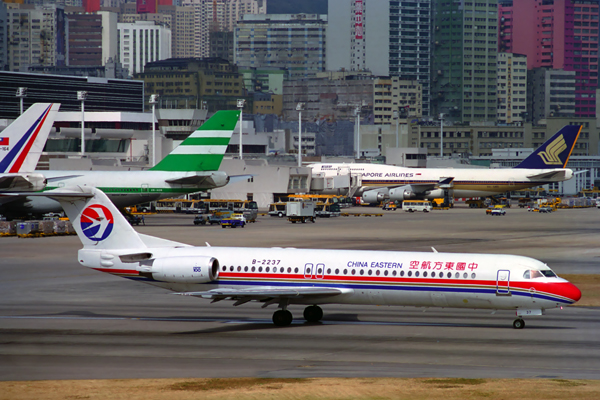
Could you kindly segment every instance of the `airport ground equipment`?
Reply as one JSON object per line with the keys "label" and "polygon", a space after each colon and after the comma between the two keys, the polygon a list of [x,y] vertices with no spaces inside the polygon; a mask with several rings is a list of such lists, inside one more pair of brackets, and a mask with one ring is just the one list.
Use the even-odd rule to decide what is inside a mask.
{"label": "airport ground equipment", "polygon": [[289,221],[293,223],[300,222],[304,223],[307,221],[315,222],[316,218],[315,203],[311,201],[293,201],[286,203],[286,215]]}

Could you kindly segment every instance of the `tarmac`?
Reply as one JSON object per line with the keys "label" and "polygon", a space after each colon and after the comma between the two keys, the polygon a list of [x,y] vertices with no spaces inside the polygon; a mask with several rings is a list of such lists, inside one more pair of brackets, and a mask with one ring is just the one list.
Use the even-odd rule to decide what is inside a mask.
{"label": "tarmac", "polygon": [[[374,306],[326,305],[321,324],[307,324],[301,319],[302,307],[289,308],[297,318],[290,327],[280,328],[271,325],[272,306],[264,310],[252,302],[235,308],[230,301],[213,304],[206,300],[171,295],[162,289],[93,271],[79,265],[76,258],[80,243],[76,236],[34,238],[0,237],[0,380],[202,377],[325,377],[386,376],[399,377],[534,378],[597,379],[600,374],[600,307],[574,307],[547,311],[545,316],[528,318],[525,330],[512,330],[513,312]],[[135,227],[139,232],[195,245],[273,247],[419,251],[462,252],[514,254],[537,258],[547,263],[558,274],[600,274],[600,250],[598,246],[600,210],[594,208],[563,210],[550,214],[539,214],[520,209],[509,209],[506,216],[488,216],[481,210],[462,207],[423,214],[389,211],[380,217],[345,217],[318,219],[316,223],[292,224],[283,218],[265,216],[241,229],[222,229],[217,226],[193,226],[191,215],[147,215],[145,226]],[[382,212],[376,209],[356,208],[352,212]]]}

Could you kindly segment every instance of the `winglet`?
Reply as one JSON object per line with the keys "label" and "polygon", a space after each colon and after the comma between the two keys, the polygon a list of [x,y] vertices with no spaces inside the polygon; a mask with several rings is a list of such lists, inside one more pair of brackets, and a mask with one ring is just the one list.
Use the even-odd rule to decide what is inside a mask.
{"label": "winglet", "polygon": [[38,162],[55,119],[60,105],[59,103],[36,103],[31,106],[18,118],[0,133],[0,173],[33,172]]}
{"label": "winglet", "polygon": [[215,114],[187,138],[168,155],[150,170],[163,171],[177,171],[181,172],[190,171],[214,171],[218,170],[240,115],[240,111],[236,110],[229,110],[225,111],[219,111]]}
{"label": "winglet", "polygon": [[514,168],[533,169],[546,169],[565,168],[576,143],[582,128],[580,125],[567,125],[549,139],[518,165]]}

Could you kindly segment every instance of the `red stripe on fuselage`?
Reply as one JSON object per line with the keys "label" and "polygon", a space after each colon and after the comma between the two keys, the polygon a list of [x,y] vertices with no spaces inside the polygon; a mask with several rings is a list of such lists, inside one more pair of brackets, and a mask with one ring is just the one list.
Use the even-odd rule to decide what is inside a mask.
{"label": "red stripe on fuselage", "polygon": [[124,274],[139,275],[139,272],[136,270],[116,269],[108,268],[92,268],[98,271],[113,274]]}
{"label": "red stripe on fuselage", "polygon": [[[421,278],[399,277],[363,276],[329,276],[317,279],[313,277],[307,278],[300,274],[296,274],[242,273],[221,272],[218,276],[225,279],[229,278],[255,280],[263,280],[288,281],[293,280],[306,282],[306,284],[323,282],[328,284],[343,283],[386,284],[411,284],[439,286],[453,286],[460,285],[497,287],[497,280],[478,280],[467,278],[460,279],[452,278]],[[523,281],[510,282],[510,289],[525,291],[530,291],[548,294],[566,298],[576,302],[581,298],[581,292],[576,286],[569,282],[545,282]]]}

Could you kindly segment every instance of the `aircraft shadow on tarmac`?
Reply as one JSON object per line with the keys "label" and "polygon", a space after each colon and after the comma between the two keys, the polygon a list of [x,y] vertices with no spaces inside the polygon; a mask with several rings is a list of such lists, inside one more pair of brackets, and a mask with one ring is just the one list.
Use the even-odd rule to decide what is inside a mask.
{"label": "aircraft shadow on tarmac", "polygon": [[[464,322],[438,322],[408,321],[380,321],[360,319],[358,314],[350,313],[344,313],[326,314],[323,320],[318,322],[308,322],[301,319],[296,320],[288,327],[277,327],[268,319],[219,317],[209,317],[169,316],[165,317],[96,313],[89,311],[67,311],[51,315],[31,315],[30,318],[59,319],[116,320],[192,323],[211,322],[224,324],[222,326],[196,330],[171,333],[186,335],[234,332],[260,330],[295,329],[308,326],[331,325],[341,325],[404,326],[435,327],[448,328],[452,327],[462,328],[513,329],[512,325],[501,320],[481,323],[468,321]],[[575,327],[550,325],[539,326],[533,322],[527,325],[527,330],[536,330],[575,329]]]}

